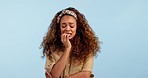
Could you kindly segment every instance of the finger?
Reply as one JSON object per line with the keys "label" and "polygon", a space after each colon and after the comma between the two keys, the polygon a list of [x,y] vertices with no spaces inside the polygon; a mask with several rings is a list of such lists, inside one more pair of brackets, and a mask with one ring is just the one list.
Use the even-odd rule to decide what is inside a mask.
{"label": "finger", "polygon": [[70,34],[67,34],[67,36],[66,40],[70,40],[69,39]]}
{"label": "finger", "polygon": [[49,76],[50,73],[47,71],[46,72]]}
{"label": "finger", "polygon": [[63,43],[66,43],[66,34],[63,34]]}
{"label": "finger", "polygon": [[45,74],[46,78],[50,77],[49,76],[48,72],[45,72]]}
{"label": "finger", "polygon": [[61,36],[61,40],[63,43],[63,33]]}
{"label": "finger", "polygon": [[45,73],[46,78],[53,78],[51,74],[51,72],[50,74],[47,70]]}
{"label": "finger", "polygon": [[65,33],[64,32],[61,36],[61,41],[64,42]]}

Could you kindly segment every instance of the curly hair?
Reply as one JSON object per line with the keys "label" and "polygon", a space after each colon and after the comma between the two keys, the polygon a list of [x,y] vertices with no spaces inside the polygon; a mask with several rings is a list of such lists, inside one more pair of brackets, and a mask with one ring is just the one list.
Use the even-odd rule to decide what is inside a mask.
{"label": "curly hair", "polygon": [[[71,39],[70,41],[72,45],[71,51],[70,58],[74,58],[75,60],[79,60],[81,62],[85,62],[86,58],[88,58],[90,56],[94,56],[98,53],[96,52],[100,52],[100,44],[99,40],[97,36],[95,36],[95,34],[91,27],[89,25],[84,15],[74,8],[70,7],[65,9],[65,10],[69,10],[74,12],[77,16],[77,21],[76,19],[77,25],[76,35],[73,37],[72,41]],[[63,11],[59,11],[54,17],[48,29],[48,31],[46,35],[43,39],[43,43],[42,41],[41,46],[43,49],[43,58],[46,54],[51,60],[51,52],[56,51],[64,51],[64,46],[62,42],[60,37],[61,37],[60,23],[57,23],[57,18],[61,13]]]}

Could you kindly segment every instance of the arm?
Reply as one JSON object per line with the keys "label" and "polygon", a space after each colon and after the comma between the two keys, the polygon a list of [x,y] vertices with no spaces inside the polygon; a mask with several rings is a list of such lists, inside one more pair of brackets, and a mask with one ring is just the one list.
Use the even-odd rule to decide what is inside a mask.
{"label": "arm", "polygon": [[89,56],[86,61],[86,63],[84,63],[83,68],[80,72],[74,74],[67,77],[68,78],[90,78],[91,73],[92,71],[94,59],[94,56]]}
{"label": "arm", "polygon": [[69,76],[66,78],[90,78],[90,74],[92,74],[88,71],[82,71],[80,72],[79,72],[75,74]]}
{"label": "arm", "polygon": [[65,67],[67,60],[68,59],[70,50],[66,49],[62,56],[59,60],[55,65],[51,71],[52,76],[55,78],[59,78],[63,71]]}
{"label": "arm", "polygon": [[61,40],[63,43],[65,47],[64,53],[63,54],[59,60],[58,60],[54,66],[51,71],[46,70],[51,73],[49,74],[52,75],[53,78],[59,78],[63,71],[67,62],[67,60],[69,57],[70,52],[71,48],[71,44],[69,40],[69,36],[65,34],[62,34],[61,36]]}

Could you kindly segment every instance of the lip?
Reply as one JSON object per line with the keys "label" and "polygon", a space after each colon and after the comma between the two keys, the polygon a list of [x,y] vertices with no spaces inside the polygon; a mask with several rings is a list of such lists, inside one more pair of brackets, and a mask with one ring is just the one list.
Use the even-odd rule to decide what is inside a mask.
{"label": "lip", "polygon": [[68,34],[72,35],[72,33],[65,33]]}

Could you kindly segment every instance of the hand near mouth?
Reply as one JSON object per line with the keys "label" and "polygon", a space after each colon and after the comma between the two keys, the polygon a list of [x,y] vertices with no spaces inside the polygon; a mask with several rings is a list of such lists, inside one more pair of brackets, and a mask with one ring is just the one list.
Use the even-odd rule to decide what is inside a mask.
{"label": "hand near mouth", "polygon": [[65,49],[71,49],[71,42],[69,41],[70,37],[70,34],[67,34],[65,33],[61,35],[61,40],[65,47]]}

